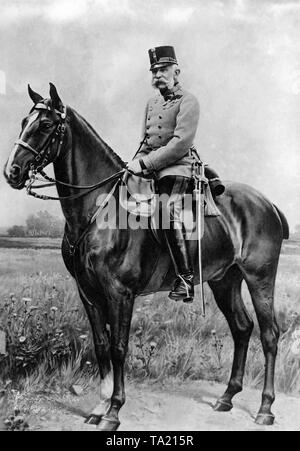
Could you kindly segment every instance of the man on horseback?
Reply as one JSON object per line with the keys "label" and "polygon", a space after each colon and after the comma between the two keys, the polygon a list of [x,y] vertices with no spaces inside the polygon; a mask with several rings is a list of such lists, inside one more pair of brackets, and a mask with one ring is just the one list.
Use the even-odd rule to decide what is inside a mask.
{"label": "man on horseback", "polygon": [[187,302],[192,302],[194,294],[193,269],[188,249],[181,217],[182,200],[185,193],[191,192],[193,185],[192,181],[193,157],[191,151],[199,120],[199,105],[195,96],[184,90],[179,83],[178,78],[180,73],[174,49],[170,46],[155,47],[149,50],[152,78],[152,86],[159,90],[159,94],[148,101],[145,114],[142,145],[134,159],[126,165],[129,170],[137,175],[154,173],[159,194],[167,194],[170,198],[169,206],[170,222],[170,228],[165,231],[166,239],[177,274],[177,278],[173,289],[168,296],[176,301],[182,299]]}

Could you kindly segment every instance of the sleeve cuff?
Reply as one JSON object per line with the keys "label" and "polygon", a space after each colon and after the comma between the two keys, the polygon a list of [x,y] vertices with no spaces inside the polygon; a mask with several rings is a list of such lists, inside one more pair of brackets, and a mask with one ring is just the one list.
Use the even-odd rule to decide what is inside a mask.
{"label": "sleeve cuff", "polygon": [[143,158],[140,158],[139,161],[140,165],[142,169],[143,170],[147,170],[147,167],[144,162]]}
{"label": "sleeve cuff", "polygon": [[144,165],[148,171],[155,171],[156,169],[153,164],[152,160],[150,156],[150,154],[149,154],[142,158],[143,162]]}

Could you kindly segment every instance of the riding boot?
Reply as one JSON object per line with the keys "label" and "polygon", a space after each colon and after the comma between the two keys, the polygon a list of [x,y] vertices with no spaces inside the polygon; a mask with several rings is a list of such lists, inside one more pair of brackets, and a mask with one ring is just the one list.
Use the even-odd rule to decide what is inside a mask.
{"label": "riding boot", "polygon": [[165,231],[166,238],[169,249],[177,274],[177,278],[175,281],[173,290],[169,294],[169,298],[177,301],[182,300],[186,303],[193,302],[194,290],[193,272],[189,254],[186,243],[185,237],[182,228],[173,228],[172,225],[170,229]]}

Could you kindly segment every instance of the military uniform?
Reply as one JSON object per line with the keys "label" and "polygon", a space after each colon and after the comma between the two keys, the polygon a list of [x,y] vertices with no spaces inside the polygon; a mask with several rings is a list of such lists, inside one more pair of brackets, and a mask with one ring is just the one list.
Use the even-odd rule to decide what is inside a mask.
{"label": "military uniform", "polygon": [[159,179],[165,176],[176,175],[190,178],[192,175],[192,169],[193,159],[190,149],[192,147],[198,124],[200,111],[198,102],[195,96],[182,89],[181,85],[178,82],[173,89],[166,91],[163,95],[159,93],[154,97],[149,100],[146,108],[143,126],[143,133],[144,143],[136,157],[150,172],[155,171],[156,177]]}
{"label": "military uniform", "polygon": [[[168,296],[172,299],[192,303],[194,294],[193,269],[186,241],[184,226],[181,215],[184,194],[192,191],[192,173],[194,160],[191,151],[199,120],[200,110],[198,102],[195,96],[184,90],[178,82],[171,89],[165,88],[160,90],[156,96],[150,99],[146,107],[143,125],[143,138],[141,147],[134,159],[138,159],[140,168],[145,173],[155,175],[158,190],[159,194],[167,194],[169,198],[167,210],[170,220],[170,228],[164,230],[166,240],[177,276],[173,289]],[[163,67],[170,65],[177,64],[174,48],[169,45],[148,50],[151,66],[150,70],[156,73]]]}

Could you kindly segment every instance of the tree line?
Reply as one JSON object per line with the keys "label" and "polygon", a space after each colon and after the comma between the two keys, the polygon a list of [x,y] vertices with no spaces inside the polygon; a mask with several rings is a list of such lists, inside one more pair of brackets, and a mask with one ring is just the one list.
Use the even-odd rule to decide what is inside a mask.
{"label": "tree line", "polygon": [[11,237],[42,237],[57,238],[63,236],[64,226],[64,221],[61,219],[52,215],[46,211],[41,211],[37,213],[29,215],[26,221],[26,226],[15,225],[8,229],[7,233]]}

